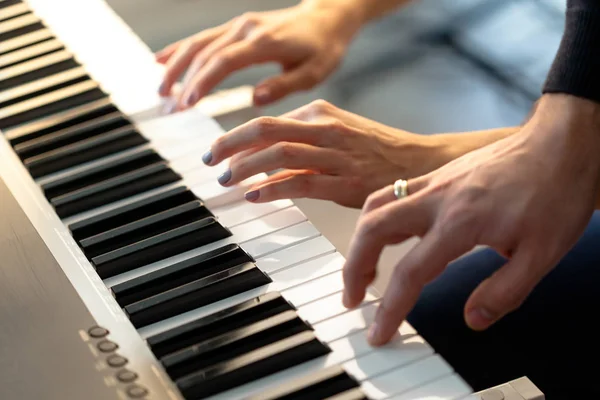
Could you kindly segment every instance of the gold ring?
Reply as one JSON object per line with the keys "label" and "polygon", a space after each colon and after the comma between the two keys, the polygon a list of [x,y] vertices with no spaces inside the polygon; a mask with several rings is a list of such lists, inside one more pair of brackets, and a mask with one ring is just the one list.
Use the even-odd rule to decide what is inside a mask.
{"label": "gold ring", "polygon": [[401,199],[407,197],[408,193],[408,183],[406,180],[400,179],[394,183],[394,192],[395,196],[397,199]]}

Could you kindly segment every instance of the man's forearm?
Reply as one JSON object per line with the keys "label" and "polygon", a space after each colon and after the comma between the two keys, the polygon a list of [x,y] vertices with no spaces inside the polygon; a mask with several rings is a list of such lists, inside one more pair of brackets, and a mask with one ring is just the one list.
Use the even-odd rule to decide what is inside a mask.
{"label": "man's forearm", "polygon": [[411,2],[413,0],[304,0],[304,3],[311,3],[317,5],[326,9],[329,8],[333,10],[345,9],[352,13],[355,17],[359,19],[361,24],[365,24],[394,11],[398,8]]}

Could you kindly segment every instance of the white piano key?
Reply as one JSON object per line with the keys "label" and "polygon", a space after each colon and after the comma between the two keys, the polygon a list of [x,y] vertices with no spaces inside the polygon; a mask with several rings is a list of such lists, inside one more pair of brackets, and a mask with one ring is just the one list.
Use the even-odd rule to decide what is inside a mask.
{"label": "white piano key", "polygon": [[425,384],[453,373],[452,369],[440,356],[436,354],[408,365],[404,366],[363,382],[361,387],[364,392],[369,398],[374,400],[387,399],[392,396],[417,388]]}
{"label": "white piano key", "polygon": [[316,260],[312,263],[304,264],[300,277],[294,272],[281,271],[285,268],[305,260],[306,254],[311,252],[317,256],[335,252],[335,247],[325,237],[321,236],[297,245],[268,255],[263,257],[257,261],[257,266],[264,272],[270,275],[276,276],[281,280],[289,281],[291,287],[295,281],[304,281],[312,275],[316,277],[341,269],[345,261],[343,257],[338,253],[335,257],[326,260],[320,259]]}
{"label": "white piano key", "polygon": [[[325,320],[351,311],[345,307],[342,302],[342,291],[339,291],[325,297],[303,306],[298,309],[299,316],[311,324],[316,324]],[[366,294],[364,302],[370,302],[376,300],[375,296],[369,293]]]}
{"label": "white piano key", "polygon": [[396,395],[391,397],[390,400],[453,400],[460,399],[472,393],[472,389],[456,374],[453,374],[430,383],[405,393]]}
{"label": "white piano key", "polygon": [[103,282],[110,287],[148,273],[165,267],[221,247],[227,244],[234,243],[239,244],[243,248],[244,242],[257,237],[265,236],[266,241],[271,240],[268,234],[277,234],[277,232],[287,227],[306,221],[306,217],[297,207],[291,207],[250,222],[238,226],[231,229],[232,236],[181,254],[148,265],[107,279]]}
{"label": "white piano key", "polygon": [[220,222],[224,225],[229,227],[233,227],[245,222],[271,214],[280,210],[294,206],[293,202],[290,200],[278,200],[273,202],[252,204],[253,203],[244,202],[211,209],[218,217]]}
{"label": "white piano key", "polygon": [[374,319],[377,309],[378,303],[367,303],[358,308],[348,312],[335,318],[329,319],[314,325],[318,338],[325,342],[330,342],[353,333],[354,331],[361,330],[369,326]]}
{"label": "white piano key", "polygon": [[320,236],[320,232],[309,222],[307,221],[285,229],[285,231],[278,232],[278,235],[274,235],[270,237],[270,240],[263,240],[263,238],[259,238],[246,242],[243,246],[244,249],[255,258],[259,258],[263,256],[281,249],[306,240]]}
{"label": "white piano key", "polygon": [[243,194],[250,189],[254,185],[264,180],[266,175],[261,174],[260,175],[256,175],[236,184],[235,186],[227,187],[222,186],[216,182],[211,182],[201,185],[193,187],[192,190],[196,195],[204,200],[208,208],[215,208],[242,201],[246,201]]}
{"label": "white piano key", "polygon": [[282,291],[287,299],[297,307],[300,307],[311,302],[328,295],[342,290],[344,286],[343,283],[342,270],[329,274],[322,277],[298,286]]}

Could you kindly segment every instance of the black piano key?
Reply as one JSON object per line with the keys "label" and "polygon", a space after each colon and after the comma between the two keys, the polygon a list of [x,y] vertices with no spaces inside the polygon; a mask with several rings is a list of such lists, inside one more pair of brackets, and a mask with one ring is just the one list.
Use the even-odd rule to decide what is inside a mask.
{"label": "black piano key", "polygon": [[39,17],[33,13],[29,13],[16,18],[13,18],[0,23],[0,42],[1,42],[44,28]]}
{"label": "black piano key", "polygon": [[227,361],[294,335],[311,329],[294,311],[290,310],[244,327],[225,333],[163,357],[159,360],[171,378],[175,380],[199,370]]}
{"label": "black piano key", "polygon": [[360,388],[354,388],[328,398],[325,400],[370,400]]}
{"label": "black piano key", "polygon": [[92,117],[85,121],[46,135],[22,142],[18,144],[14,145],[14,150],[21,159],[24,159],[57,149],[58,148],[116,129],[131,125],[131,122],[119,111],[114,111],[107,114],[96,117]]}
{"label": "black piano key", "polygon": [[29,122],[59,112],[72,108],[74,106],[90,102],[107,97],[107,94],[101,89],[97,83],[91,80],[86,80],[50,92],[3,108],[0,120],[0,129],[7,128]]}
{"label": "black piano key", "polygon": [[30,12],[30,11],[26,4],[20,3],[21,4],[16,4],[9,6],[5,6],[0,9],[0,21],[4,21],[21,15]]}
{"label": "black piano key", "polygon": [[213,218],[209,217],[172,230],[105,254],[93,258],[92,263],[101,278],[105,279],[140,267],[184,252],[231,236],[231,232]]}
{"label": "black piano key", "polygon": [[24,48],[45,41],[54,39],[53,33],[48,29],[41,29],[9,40],[2,43],[2,46],[0,46],[0,55],[4,55]]}
{"label": "black piano key", "polygon": [[227,298],[264,285],[273,281],[253,263],[245,263],[183,285],[165,292],[129,305],[123,308],[135,327],[139,328],[183,313]]}
{"label": "black piano key", "polygon": [[38,80],[4,91],[0,99],[0,108],[5,108],[43,95],[75,84],[81,82],[91,80],[83,67],[79,67],[69,70]]}
{"label": "black piano key", "polygon": [[63,130],[76,125],[101,116],[118,111],[109,98],[104,98],[93,102],[77,106],[69,110],[49,116],[39,120],[6,130],[4,132],[12,146]]}
{"label": "black piano key", "polygon": [[218,249],[202,254],[150,273],[116,285],[111,288],[113,295],[122,308],[133,303],[161,293],[193,281],[200,279],[231,267],[249,262],[256,261],[236,244],[230,244]]}
{"label": "black piano key", "polygon": [[22,0],[1,0],[0,3],[0,9],[6,8],[13,5],[22,3]]}
{"label": "black piano key", "polygon": [[0,69],[7,68],[22,62],[29,61],[37,57],[49,54],[56,51],[63,50],[65,47],[59,40],[48,40],[32,46],[0,56]]}
{"label": "black piano key", "polygon": [[148,143],[148,140],[141,135],[132,127],[124,127],[64,147],[45,153],[24,160],[24,164],[28,169],[31,175],[36,178],[53,173],[88,162],[138,146]]}
{"label": "black piano key", "polygon": [[360,383],[352,377],[339,365],[335,365],[307,375],[286,383],[273,389],[249,398],[248,400],[300,400],[307,399],[322,400],[351,391],[360,387]]}
{"label": "black piano key", "polygon": [[73,57],[71,53],[65,50],[61,50],[26,62],[20,63],[12,67],[3,69],[0,75],[0,92],[4,91],[29,82],[38,79],[67,70],[73,68],[81,66]]}
{"label": "black piano key", "polygon": [[92,258],[97,256],[117,249],[187,224],[196,221],[213,216],[199,200],[194,200],[187,203],[151,216],[122,226],[85,239],[79,243],[88,258]]}
{"label": "black piano key", "polygon": [[195,372],[177,380],[176,384],[186,399],[201,399],[264,377],[329,353],[331,350],[317,339],[312,331],[305,331],[236,358]]}
{"label": "black piano key", "polygon": [[235,305],[156,335],[147,338],[147,342],[156,357],[159,358],[221,334],[243,327],[289,310],[295,310],[294,306],[287,301],[279,292],[269,292],[262,295]]}
{"label": "black piano key", "polygon": [[91,168],[80,171],[43,184],[41,187],[45,195],[48,200],[106,180],[114,177],[164,160],[153,149],[144,149],[115,160],[109,163],[104,163]]}
{"label": "black piano key", "polygon": [[126,224],[155,214],[187,202],[197,199],[195,195],[184,186],[178,186],[173,188],[146,198],[137,201],[86,219],[74,223],[68,226],[72,236],[78,241],[118,227]]}
{"label": "black piano key", "polygon": [[160,162],[139,169],[75,191],[52,199],[50,201],[59,217],[64,218],[108,204],[167,184],[181,180],[181,176],[171,170],[165,162]]}

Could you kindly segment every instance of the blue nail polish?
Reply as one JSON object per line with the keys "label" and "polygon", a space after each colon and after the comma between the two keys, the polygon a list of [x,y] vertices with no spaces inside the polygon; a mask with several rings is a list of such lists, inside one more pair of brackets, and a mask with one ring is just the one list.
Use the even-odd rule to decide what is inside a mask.
{"label": "blue nail polish", "polygon": [[202,159],[204,163],[208,165],[209,164],[211,163],[213,156],[212,158],[212,154],[211,150],[208,150],[207,152],[203,154]]}
{"label": "blue nail polish", "polygon": [[161,83],[160,87],[159,88],[159,94],[162,94],[160,95],[164,94],[165,90],[165,86],[164,83]]}
{"label": "blue nail polish", "polygon": [[258,199],[260,194],[258,190],[253,190],[255,191],[251,191],[245,194],[245,199],[249,201],[254,201]]}
{"label": "blue nail polish", "polygon": [[192,93],[186,98],[185,102],[186,106],[191,106],[195,104],[197,100],[197,95],[194,91],[194,93]]}
{"label": "blue nail polish", "polygon": [[231,174],[231,170],[228,170],[218,177],[218,182],[222,185],[226,184],[231,178],[232,172]]}

